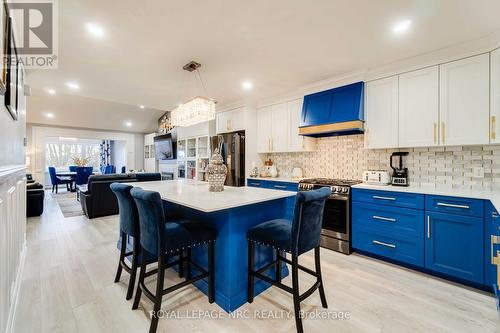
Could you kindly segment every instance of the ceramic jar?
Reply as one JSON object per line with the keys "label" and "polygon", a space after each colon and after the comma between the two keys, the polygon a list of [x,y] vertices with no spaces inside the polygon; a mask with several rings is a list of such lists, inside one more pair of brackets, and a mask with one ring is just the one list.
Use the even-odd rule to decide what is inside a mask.
{"label": "ceramic jar", "polygon": [[215,149],[214,153],[211,158],[209,164],[207,168],[208,181],[209,185],[209,192],[220,192],[224,191],[224,184],[226,179],[227,173],[227,167],[223,163],[223,158],[218,149]]}

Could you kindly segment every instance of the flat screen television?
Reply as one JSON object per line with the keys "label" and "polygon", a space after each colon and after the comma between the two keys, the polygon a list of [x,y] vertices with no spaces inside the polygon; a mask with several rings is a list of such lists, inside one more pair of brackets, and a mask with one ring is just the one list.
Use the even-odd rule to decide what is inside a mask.
{"label": "flat screen television", "polygon": [[164,135],[158,136],[154,138],[155,151],[156,159],[160,161],[163,160],[176,160],[176,143],[173,139],[171,134]]}

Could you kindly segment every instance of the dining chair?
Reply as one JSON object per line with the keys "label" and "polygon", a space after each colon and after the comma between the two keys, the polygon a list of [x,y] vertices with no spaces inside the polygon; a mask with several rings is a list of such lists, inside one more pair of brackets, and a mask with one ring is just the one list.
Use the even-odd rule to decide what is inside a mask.
{"label": "dining chair", "polygon": [[78,185],[83,185],[88,183],[88,178],[92,175],[93,171],[93,167],[77,167],[76,169],[76,173],[75,184]]}
{"label": "dining chair", "polygon": [[[321,272],[320,253],[320,244],[323,215],[326,200],[331,194],[331,188],[324,187],[317,190],[301,192],[297,192],[293,220],[278,219],[265,222],[254,227],[247,232],[248,248],[248,288],[247,301],[252,304],[254,297],[254,278],[258,278],[292,294],[293,298],[296,327],[298,333],[303,333],[303,327],[300,307],[300,303],[308,297],[318,288],[323,308],[327,308],[327,304]],[[274,249],[276,260],[255,271],[255,245],[270,247]],[[316,283],[301,295],[299,290],[298,269],[316,277]],[[314,248],[315,258],[315,271],[298,264],[298,257]],[[285,285],[281,282],[281,262],[292,265],[292,287]],[[263,274],[271,268],[275,268],[275,280]],[[281,254],[285,253],[291,253],[291,261]]]}
{"label": "dining chair", "polygon": [[56,171],[55,167],[48,167],[49,175],[51,180],[52,188],[52,193],[54,193],[54,189],[57,195],[58,191],[58,185],[65,184],[66,184],[67,190],[69,190],[69,186],[72,182],[73,181],[69,178],[58,177]]}
{"label": "dining chair", "polygon": [[[148,191],[135,187],[130,192],[137,206],[141,233],[140,238],[141,252],[147,252],[157,258],[158,266],[156,270],[146,273],[147,261],[141,261],[139,281],[132,309],[137,309],[143,292],[154,304],[149,333],[156,332],[161,307],[162,297],[183,287],[202,279],[208,278],[208,299],[210,303],[214,303],[214,262],[216,233],[213,229],[202,224],[186,220],[166,223],[161,197],[158,192]],[[187,256],[181,256],[180,261],[184,263],[185,275],[185,281],[164,289],[165,269],[178,264],[180,260],[172,261],[167,263],[168,256],[179,252],[187,251]],[[208,245],[208,268],[203,268],[192,260],[190,249],[203,245]],[[145,286],[145,278],[157,273],[155,294]],[[191,266],[196,268],[197,275],[192,277]]]}
{"label": "dining chair", "polygon": [[126,167],[124,166],[122,166],[121,171],[122,174],[125,174],[126,172]]}
{"label": "dining chair", "polygon": [[69,166],[68,168],[70,172],[76,172],[76,170],[77,166],[76,166],[72,165],[74,166]]}

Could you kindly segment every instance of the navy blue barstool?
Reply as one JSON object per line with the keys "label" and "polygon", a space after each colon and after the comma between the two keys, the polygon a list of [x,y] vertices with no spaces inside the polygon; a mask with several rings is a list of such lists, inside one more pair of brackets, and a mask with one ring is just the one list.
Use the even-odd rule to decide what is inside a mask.
{"label": "navy blue barstool", "polygon": [[[114,283],[119,282],[121,275],[123,269],[130,274],[130,278],[126,298],[128,300],[132,298],[138,265],[140,252],[140,241],[139,243],[140,231],[139,218],[137,208],[130,192],[133,187],[132,186],[120,183],[113,183],[109,186],[117,198],[119,208],[120,234],[121,242],[119,263]],[[126,252],[127,239],[129,235],[134,238],[133,249],[131,252]],[[132,265],[130,268],[126,263],[124,259],[132,254]]]}
{"label": "navy blue barstool", "polygon": [[[158,192],[146,191],[139,188],[134,188],[130,191],[138,210],[141,233],[140,237],[141,251],[146,252],[157,258],[158,268],[146,273],[147,262],[142,260],[138,285],[134,302],[133,309],[137,309],[143,292],[154,304],[150,329],[150,333],[156,332],[161,305],[162,297],[167,294],[193,283],[201,279],[208,278],[208,298],[210,303],[214,303],[214,256],[216,233],[213,229],[198,223],[187,221],[182,221],[165,223],[165,216],[162,201]],[[167,263],[167,257],[180,251],[184,251],[208,243],[208,268],[204,269],[194,262],[189,254],[185,256],[181,255],[179,260]],[[178,264],[180,262],[185,263],[185,281],[164,289],[165,269]],[[145,278],[157,273],[156,291],[154,295],[146,286],[144,282]],[[192,277],[191,275],[191,265],[202,273]]]}
{"label": "navy blue barstool", "polygon": [[[126,298],[128,300],[132,298],[136,278],[136,274],[139,263],[143,260],[149,263],[156,262],[156,258],[146,253],[141,256],[140,237],[140,225],[137,207],[134,200],[131,195],[132,186],[121,183],[113,183],[109,186],[117,198],[119,209],[120,231],[120,240],[121,238],[119,263],[115,279],[115,283],[119,282],[123,270],[130,274],[129,283]],[[133,247],[132,251],[127,252],[127,237],[133,237]],[[181,262],[179,265],[179,277],[183,277],[183,268]],[[131,267],[125,262],[125,258],[132,256],[131,263]],[[175,255],[183,255],[181,251]],[[167,217],[168,221],[172,220]]]}
{"label": "navy blue barstool", "polygon": [[[247,232],[248,246],[248,302],[252,304],[254,296],[254,278],[259,278],[293,295],[295,317],[297,332],[302,333],[303,329],[302,320],[300,314],[300,303],[318,289],[323,307],[327,309],[327,303],[325,295],[321,272],[320,257],[320,247],[321,231],[325,202],[331,194],[331,189],[326,187],[317,190],[301,192],[297,194],[293,220],[291,221],[282,219],[272,220],[258,225]],[[255,272],[255,244],[273,247],[277,259]],[[313,286],[301,295],[299,291],[298,274],[299,269],[316,277],[317,281]],[[315,250],[315,271],[298,264],[298,256],[313,249]],[[292,288],[281,283],[281,261],[290,264],[292,269]],[[264,272],[274,267],[276,276],[274,280],[265,275]],[[281,254],[284,252],[291,254],[291,261]]]}

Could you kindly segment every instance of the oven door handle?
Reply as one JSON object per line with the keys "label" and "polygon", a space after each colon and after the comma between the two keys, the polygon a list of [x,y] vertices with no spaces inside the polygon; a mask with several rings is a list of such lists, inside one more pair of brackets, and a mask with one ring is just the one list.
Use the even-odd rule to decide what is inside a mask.
{"label": "oven door handle", "polygon": [[334,200],[348,201],[350,199],[348,198],[350,197],[341,195],[333,194],[328,198]]}

